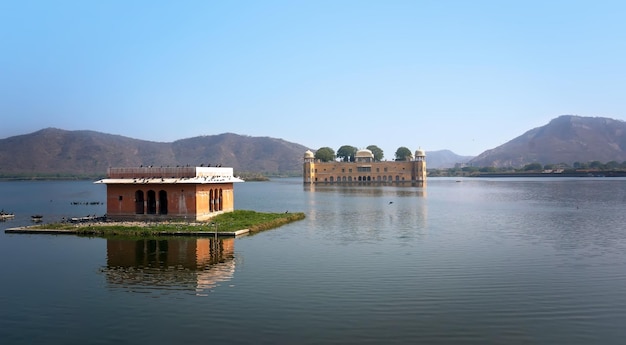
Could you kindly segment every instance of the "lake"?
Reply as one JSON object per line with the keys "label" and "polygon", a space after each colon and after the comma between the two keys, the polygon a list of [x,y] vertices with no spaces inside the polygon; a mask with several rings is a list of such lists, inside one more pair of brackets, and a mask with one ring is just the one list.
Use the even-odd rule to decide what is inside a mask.
{"label": "lake", "polygon": [[[228,343],[235,344],[622,344],[626,335],[626,178],[536,178],[460,179],[430,178],[427,187],[304,185],[299,177],[235,184],[235,208],[273,212],[304,212],[307,219],[251,236],[229,239],[155,238],[130,240],[93,238],[67,235],[0,234],[0,338],[3,344],[176,344]],[[15,213],[16,219],[0,222],[0,229],[31,224],[30,215],[42,213],[44,222],[105,212],[105,187],[86,181],[0,181],[0,208]]]}

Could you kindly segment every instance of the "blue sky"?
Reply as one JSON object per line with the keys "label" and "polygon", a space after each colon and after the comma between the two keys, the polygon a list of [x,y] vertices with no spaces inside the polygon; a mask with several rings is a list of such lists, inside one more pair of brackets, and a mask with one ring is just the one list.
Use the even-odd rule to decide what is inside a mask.
{"label": "blue sky", "polygon": [[0,1],[0,138],[30,133],[49,126],[69,130],[92,130],[152,141],[167,142],[189,137],[226,133],[280,138],[312,148],[379,145],[390,160],[399,146],[432,150],[449,149],[460,155],[475,155],[500,145],[563,114],[626,119],[626,7],[625,1],[274,1],[25,1]]}

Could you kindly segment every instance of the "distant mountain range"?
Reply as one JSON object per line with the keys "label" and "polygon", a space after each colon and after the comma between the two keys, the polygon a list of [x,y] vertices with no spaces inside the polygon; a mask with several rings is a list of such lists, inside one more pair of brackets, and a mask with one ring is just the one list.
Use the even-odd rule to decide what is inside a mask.
{"label": "distant mountain range", "polygon": [[427,151],[426,153],[427,169],[438,169],[453,168],[456,164],[469,162],[475,156],[464,156],[458,155],[453,152],[449,150],[438,150],[436,151]]}
{"label": "distant mountain range", "polygon": [[520,167],[531,163],[552,164],[564,163],[571,165],[576,162],[584,163],[594,161],[605,163],[612,161],[622,162],[626,160],[626,125],[624,121],[600,117],[585,117],[569,115],[564,115],[550,121],[547,125],[530,130],[518,137],[500,146],[484,152],[468,162],[473,166],[482,167],[490,166],[497,167]]}
{"label": "distant mountain range", "polygon": [[[159,166],[194,165],[219,165],[231,167],[239,174],[251,173],[272,176],[302,176],[302,156],[308,148],[302,145],[270,137],[254,137],[228,133],[183,139],[168,143],[147,141],[92,131],[68,131],[51,127],[33,133],[0,139],[0,177],[57,176],[104,176],[108,167],[151,165]],[[607,118],[564,115],[553,120],[545,126],[533,129],[498,147],[484,152],[475,158],[457,155],[448,150],[427,151],[427,168],[449,168],[458,163],[466,163],[480,167],[521,167],[530,163],[566,163],[599,161],[603,163],[611,161],[626,162],[626,122]]]}
{"label": "distant mountain range", "polygon": [[234,168],[237,173],[258,173],[270,175],[297,175],[302,173],[302,157],[307,148],[301,145],[274,138],[245,136],[229,133],[178,140],[170,143],[154,142],[135,139],[92,131],[69,131],[52,128],[48,128],[29,134],[0,139],[0,176],[45,175],[76,176],[84,175],[89,176],[106,174],[107,168],[114,166],[129,166],[152,165],[158,166],[195,165],[220,165]]}

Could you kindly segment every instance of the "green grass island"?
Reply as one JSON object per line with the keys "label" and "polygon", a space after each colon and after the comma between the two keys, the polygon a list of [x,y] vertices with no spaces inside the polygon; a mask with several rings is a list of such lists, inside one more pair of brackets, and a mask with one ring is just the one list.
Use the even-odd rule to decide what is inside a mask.
{"label": "green grass island", "polygon": [[83,222],[75,223],[65,222],[38,224],[25,227],[8,229],[4,232],[16,233],[74,234],[79,235],[109,237],[116,236],[144,236],[235,236],[254,233],[279,227],[305,218],[305,214],[301,212],[292,213],[288,212],[282,213],[267,213],[248,210],[236,210],[231,212],[220,214],[204,222],[166,221],[139,221],[117,222],[108,221],[96,222]]}

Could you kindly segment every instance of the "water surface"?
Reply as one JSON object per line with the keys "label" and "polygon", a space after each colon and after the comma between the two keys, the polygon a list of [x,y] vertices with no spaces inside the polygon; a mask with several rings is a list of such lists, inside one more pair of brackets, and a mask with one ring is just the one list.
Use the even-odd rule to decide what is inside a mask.
{"label": "water surface", "polygon": [[[280,179],[265,183],[249,182],[235,185],[235,208],[275,212],[305,212],[307,219],[256,235],[226,241],[162,238],[126,240],[44,235],[0,234],[0,338],[6,344],[131,343],[249,343],[350,344],[376,343],[480,344],[623,344],[626,320],[626,180],[609,178],[461,179],[432,179],[426,188],[382,186],[303,186],[300,179]],[[47,221],[105,212],[105,206],[80,203],[105,200],[105,187],[85,181],[43,182],[0,182],[0,208],[17,213],[14,220],[0,223],[0,229],[29,224],[31,214],[41,213]]]}

